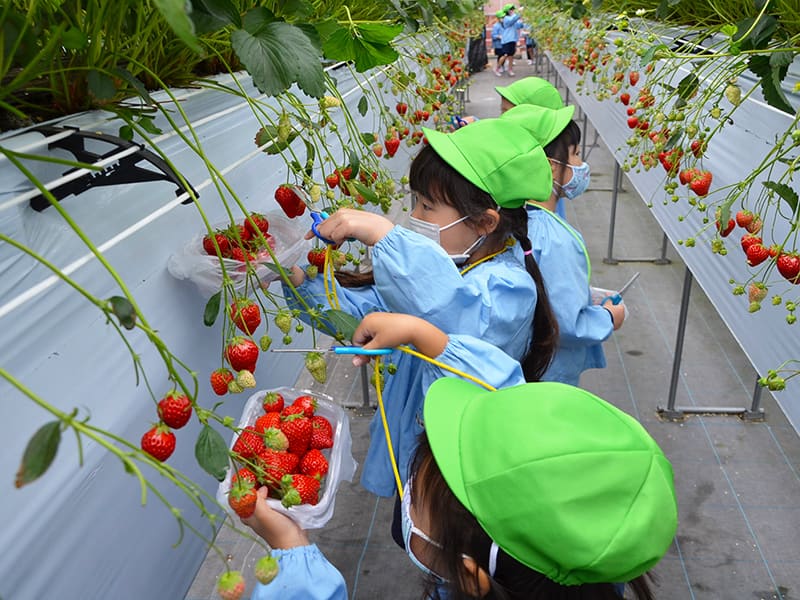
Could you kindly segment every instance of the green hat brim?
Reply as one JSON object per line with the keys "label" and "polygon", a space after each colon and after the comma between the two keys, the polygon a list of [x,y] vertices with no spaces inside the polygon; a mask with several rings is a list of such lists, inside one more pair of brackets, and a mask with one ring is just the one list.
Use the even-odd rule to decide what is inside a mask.
{"label": "green hat brim", "polygon": [[539,106],[527,104],[520,104],[505,112],[500,118],[511,120],[529,131],[542,145],[546,146],[562,133],[572,119],[576,108],[573,104],[555,110]]}
{"label": "green hat brim", "polygon": [[547,80],[539,77],[531,76],[519,80],[507,86],[496,86],[495,89],[499,95],[516,106],[523,104],[530,104],[553,109],[558,109],[563,107],[564,103],[558,90]]}
{"label": "green hat brim", "polygon": [[511,209],[522,207],[527,200],[545,201],[552,192],[552,169],[541,145],[526,129],[509,120],[495,118],[476,121],[451,133],[446,133],[426,128],[423,131],[429,144],[439,156],[460,174],[474,185],[490,195],[498,206]]}

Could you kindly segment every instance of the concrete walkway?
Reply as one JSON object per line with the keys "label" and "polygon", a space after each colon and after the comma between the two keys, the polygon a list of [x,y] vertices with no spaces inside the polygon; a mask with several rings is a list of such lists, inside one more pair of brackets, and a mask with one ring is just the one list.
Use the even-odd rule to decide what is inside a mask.
{"label": "concrete walkway", "polygon": [[[584,134],[588,142],[586,153],[592,168],[592,184],[588,192],[567,207],[567,219],[583,233],[592,261],[593,285],[616,289],[637,271],[642,274],[625,296],[631,314],[623,327],[604,345],[609,367],[585,373],[580,384],[638,418],[659,442],[674,465],[680,512],[679,532],[668,554],[655,570],[660,581],[655,594],[659,600],[707,599],[711,600],[800,599],[800,439],[770,395],[763,393],[764,422],[747,422],[734,416],[692,416],[680,422],[661,421],[656,408],[667,403],[685,266],[670,248],[666,252],[671,264],[657,265],[650,262],[603,263],[607,253],[610,194],[615,163],[605,148],[591,145],[594,135],[591,125]],[[389,536],[393,500],[373,497],[358,485],[358,472],[354,483],[341,485],[336,501],[336,514],[327,526],[310,534],[345,577],[353,599],[420,599],[420,574]],[[756,374],[701,290],[693,288],[677,396],[678,406],[750,406]],[[617,211],[614,257],[655,257],[661,253],[662,232],[641,199],[624,182]],[[323,391],[349,407],[355,459],[362,460],[368,443],[368,424],[375,410],[364,406],[359,372],[345,359],[333,364],[328,384],[320,386],[303,374],[294,387]],[[474,76],[465,112],[484,118],[499,115],[499,99],[493,86],[511,82],[487,70]],[[251,564],[263,553],[251,541],[223,530],[216,542],[231,558],[231,565],[249,575],[248,590],[252,590]],[[184,600],[213,600],[216,577],[224,568],[216,554],[209,554]],[[535,67],[518,60],[515,78],[538,74]]]}

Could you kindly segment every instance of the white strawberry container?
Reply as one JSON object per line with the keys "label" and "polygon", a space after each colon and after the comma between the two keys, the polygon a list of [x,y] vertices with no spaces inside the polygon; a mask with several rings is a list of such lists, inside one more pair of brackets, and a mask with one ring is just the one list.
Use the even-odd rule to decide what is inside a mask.
{"label": "white strawberry container", "polygon": [[[226,272],[237,291],[242,290],[247,282],[246,266],[242,262],[207,254],[203,247],[202,241],[207,231],[193,237],[178,251],[171,255],[167,263],[167,268],[171,275],[177,279],[187,279],[193,282],[204,297],[210,297],[222,287],[223,273],[220,261],[224,264]],[[303,257],[310,247],[311,242],[304,239],[304,235],[310,228],[310,218],[289,219],[282,211],[272,211],[265,214],[270,224],[269,233],[273,236],[275,243],[273,252],[279,264],[287,268],[295,264]],[[267,252],[263,252],[257,257],[253,266],[260,281],[264,286],[279,279],[279,274],[272,269],[273,257]],[[229,223],[214,224],[214,229],[227,227]]]}
{"label": "white strawberry container", "polygon": [[[237,427],[242,428],[253,425],[258,417],[264,414],[262,403],[267,392],[276,392],[282,395],[287,405],[303,394],[315,397],[318,403],[315,415],[323,416],[331,422],[333,433],[333,448],[321,450],[329,462],[329,470],[322,482],[319,502],[315,505],[303,504],[285,508],[278,499],[268,498],[267,501],[273,509],[289,516],[304,529],[315,529],[323,527],[333,515],[336,492],[341,481],[351,481],[357,469],[357,464],[352,455],[352,441],[347,412],[326,395],[315,392],[285,387],[280,387],[269,390],[261,390],[251,395],[245,405]],[[233,519],[239,519],[228,505],[228,493],[230,489],[233,469],[229,466],[225,479],[219,484],[216,496],[217,501],[226,508]],[[235,435],[231,447],[235,441]]]}

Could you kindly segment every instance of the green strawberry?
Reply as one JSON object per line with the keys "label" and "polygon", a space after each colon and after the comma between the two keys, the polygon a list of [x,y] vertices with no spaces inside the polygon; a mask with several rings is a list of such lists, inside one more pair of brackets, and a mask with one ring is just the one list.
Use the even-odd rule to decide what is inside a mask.
{"label": "green strawberry", "polygon": [[272,338],[268,335],[263,335],[259,341],[259,345],[262,351],[267,352],[271,346]]}
{"label": "green strawberry", "polygon": [[276,325],[284,334],[288,334],[291,328],[292,324],[292,317],[291,313],[287,310],[281,310],[275,315],[274,321]]}
{"label": "green strawberry", "polygon": [[222,600],[240,600],[244,593],[245,589],[245,581],[240,571],[228,571],[220,576],[217,586],[217,592]]}
{"label": "green strawberry", "polygon": [[327,379],[327,368],[326,361],[320,352],[309,352],[305,358],[305,366],[314,379],[319,383],[325,383]]}
{"label": "green strawberry", "polygon": [[277,576],[279,569],[278,562],[273,556],[269,555],[259,558],[254,567],[254,575],[259,582],[263,584],[268,584]]}

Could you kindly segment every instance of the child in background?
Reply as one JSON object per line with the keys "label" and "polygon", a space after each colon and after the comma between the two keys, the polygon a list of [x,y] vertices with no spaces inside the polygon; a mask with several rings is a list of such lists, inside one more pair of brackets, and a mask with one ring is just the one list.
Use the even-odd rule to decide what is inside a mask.
{"label": "child in background", "polygon": [[574,107],[570,106],[555,110],[531,105],[520,105],[504,113],[502,119],[511,120],[527,128],[544,146],[553,168],[553,190],[548,200],[528,202],[528,233],[535,258],[544,277],[546,286],[559,326],[559,343],[554,359],[542,380],[578,385],[581,372],[590,368],[602,368],[606,366],[602,343],[624,322],[625,310],[623,303],[615,305],[609,299],[601,306],[592,303],[590,287],[591,267],[587,249],[581,235],[554,212],[556,200],[564,194],[571,198],[579,194],[589,183],[589,166],[581,161],[579,149],[580,129],[572,119]]}
{"label": "child in background", "polygon": [[515,74],[513,70],[513,62],[522,25],[519,13],[522,9],[517,10],[513,4],[506,4],[503,8],[506,14],[502,19],[502,23],[503,29],[501,37],[502,47],[502,55],[494,71],[497,76],[502,76],[501,68],[505,66],[507,74],[513,77]]}
{"label": "child in background", "polygon": [[[509,249],[519,243],[528,252],[526,198],[547,196],[552,186],[552,171],[540,145],[526,130],[507,120],[487,119],[448,134],[425,129],[429,143],[412,162],[409,184],[417,199],[407,227],[396,226],[382,215],[348,208],[336,212],[318,226],[319,235],[338,243],[352,237],[373,248],[373,280],[357,282],[359,287],[336,288],[340,309],[358,318],[375,311],[406,313],[422,317],[449,334],[472,335],[500,348],[523,365],[526,377],[537,380],[545,371],[553,354],[557,330],[537,266],[529,255],[524,266]],[[389,359],[397,366],[395,374],[387,376],[384,392],[389,429],[403,482],[421,427],[420,365],[418,359],[397,351]],[[396,488],[380,415],[376,415],[370,427],[370,443],[361,478],[362,486],[379,496],[392,496]],[[329,309],[323,275],[308,281],[303,270],[294,266],[290,281],[312,308]],[[289,308],[302,309],[286,287]],[[504,144],[486,144],[486,139],[503,139]]]}
{"label": "child in background", "polygon": [[[606,582],[626,580],[635,600],[653,599],[646,573],[663,557],[672,541],[678,522],[672,467],[650,435],[633,418],[586,391],[560,383],[530,383],[489,391],[456,377],[440,377],[428,387],[424,405],[425,432],[415,453],[403,498],[403,542],[408,556],[426,575],[426,597],[455,599],[476,598],[514,600],[620,600],[614,585]],[[290,517],[272,510],[265,501],[259,501],[253,516],[243,521],[270,545],[279,563],[279,574],[270,584],[257,586],[251,600],[347,599],[344,579]],[[390,343],[413,343],[424,353],[434,356],[453,340],[422,320],[396,315],[382,315],[383,323],[362,323],[354,337],[375,348]],[[497,356],[502,364],[510,365],[510,358]],[[266,487],[258,491],[266,499]]]}
{"label": "child in background", "polygon": [[505,12],[501,10],[495,13],[496,20],[492,28],[491,35],[492,45],[496,59],[495,71],[499,70],[501,58],[503,55],[503,46],[501,41],[503,29],[502,20],[505,16]]}

